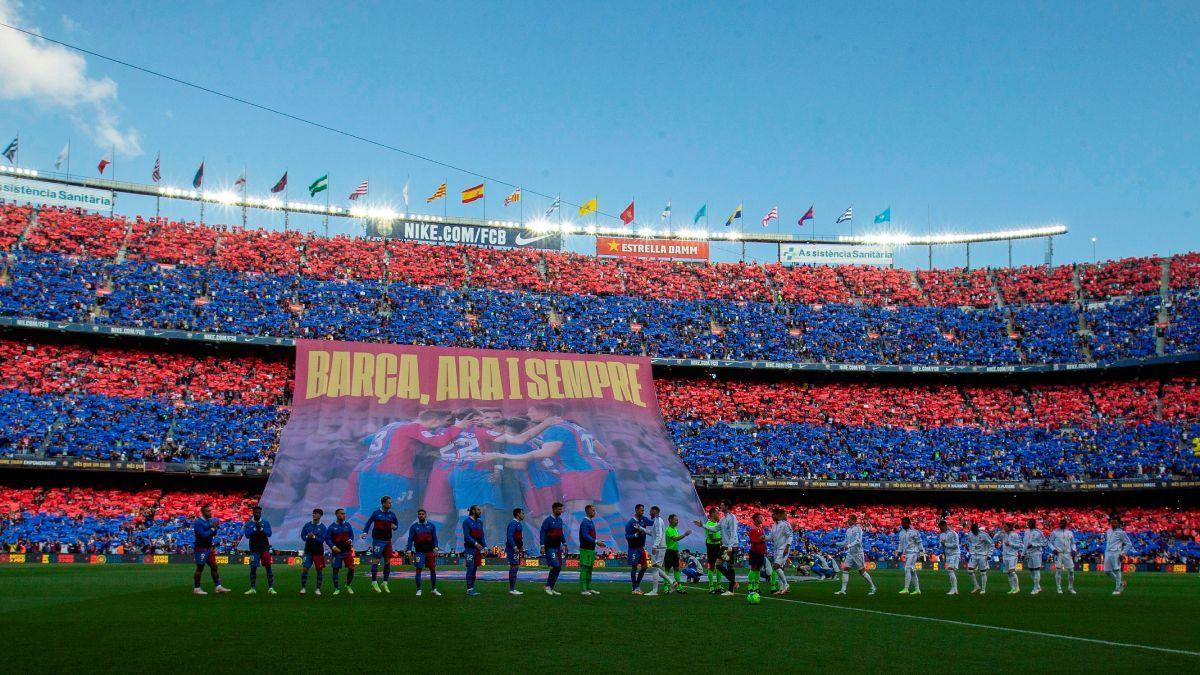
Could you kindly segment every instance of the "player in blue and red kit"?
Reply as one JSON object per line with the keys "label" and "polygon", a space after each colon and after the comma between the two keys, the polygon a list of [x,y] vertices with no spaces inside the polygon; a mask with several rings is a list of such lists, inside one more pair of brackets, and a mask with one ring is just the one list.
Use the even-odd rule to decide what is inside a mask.
{"label": "player in blue and red kit", "polygon": [[[372,589],[376,592],[390,592],[388,585],[391,567],[390,560],[393,554],[392,539],[395,531],[399,525],[398,517],[391,509],[392,502],[390,496],[383,496],[380,501],[381,508],[373,511],[364,526],[361,538],[365,540],[369,531],[371,538],[371,546],[369,551],[372,561],[371,571]],[[378,581],[378,570],[381,559],[383,564],[383,581],[381,585]]]}
{"label": "player in blue and red kit", "polygon": [[205,566],[209,567],[211,578],[215,586],[215,593],[228,593],[230,589],[223,587],[220,582],[218,569],[213,544],[213,540],[217,533],[219,521],[211,516],[211,506],[205,503],[200,510],[200,516],[193,522],[194,545],[193,543],[195,568],[194,575],[194,594],[201,595],[208,594],[201,587],[202,572]]}
{"label": "player in blue and red kit", "polygon": [[301,538],[303,545],[303,557],[300,594],[305,594],[309,570],[312,566],[316,565],[316,585],[315,594],[320,596],[323,579],[323,570],[326,566],[325,553],[325,546],[328,534],[328,528],[320,522],[323,517],[323,509],[317,508],[312,511],[312,521],[303,527],[301,533]]}
{"label": "player in blue and red kit", "polygon": [[406,547],[406,551],[412,552],[415,569],[416,596],[422,595],[422,571],[427,567],[429,571],[432,593],[437,596],[441,595],[436,586],[436,566],[438,550],[438,539],[436,525],[427,519],[427,512],[420,508],[417,512],[417,520],[410,525]]}
{"label": "player in blue and red kit", "polygon": [[268,587],[267,592],[272,595],[278,594],[273,587],[273,573],[271,551],[269,538],[272,534],[272,529],[270,523],[262,518],[262,507],[256,504],[252,509],[252,518],[246,521],[243,527],[243,536],[248,539],[250,558],[250,583],[251,587],[245,594],[256,594],[257,571],[259,566],[265,567]]}
{"label": "player in blue and red kit", "polygon": [[463,522],[462,529],[464,540],[464,562],[466,569],[467,596],[476,596],[480,594],[475,588],[477,570],[483,555],[483,550],[486,546],[483,521],[481,508],[477,505],[471,505],[468,510],[468,515]]}
{"label": "player in blue and red kit", "polygon": [[625,523],[625,536],[628,548],[627,561],[630,567],[630,574],[633,594],[642,595],[640,584],[644,577],[647,567],[647,559],[645,548],[647,528],[652,525],[652,521],[644,515],[644,505],[638,503],[635,507],[635,514]]}
{"label": "player in blue and red kit", "polygon": [[523,595],[523,592],[516,589],[518,569],[525,555],[523,522],[525,518],[525,511],[520,508],[513,508],[513,518],[507,526],[505,547],[507,560],[509,567],[508,575],[509,591],[510,595]]}
{"label": "player in blue and red kit", "polygon": [[564,506],[561,502],[555,502],[552,506],[551,514],[545,518],[541,525],[539,537],[542,554],[550,568],[545,588],[546,595],[562,595],[555,588],[561,569],[566,551],[565,526],[561,516]]}
{"label": "player in blue and red kit", "polygon": [[353,580],[355,563],[354,538],[354,528],[347,520],[345,509],[339,508],[335,512],[336,522],[327,528],[327,540],[332,557],[334,595],[340,594],[339,577],[340,570],[344,565],[347,569],[346,590],[349,595],[354,593],[351,585]]}

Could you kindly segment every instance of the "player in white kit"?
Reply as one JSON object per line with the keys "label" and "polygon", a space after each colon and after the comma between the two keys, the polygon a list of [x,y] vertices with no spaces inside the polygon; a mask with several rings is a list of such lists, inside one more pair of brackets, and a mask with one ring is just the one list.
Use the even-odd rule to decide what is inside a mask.
{"label": "player in white kit", "polygon": [[664,563],[666,552],[666,525],[661,515],[661,509],[657,506],[651,506],[650,513],[652,523],[649,533],[651,541],[652,589],[646,596],[658,596],[660,582],[666,582],[669,595],[671,587],[671,580],[664,568]]}
{"label": "player in white kit", "polygon": [[974,586],[972,593],[986,594],[987,580],[987,572],[990,566],[991,557],[995,548],[994,540],[985,530],[981,530],[977,522],[972,522],[969,532],[966,536],[969,556],[967,565]]}
{"label": "player in white kit", "polygon": [[851,570],[856,570],[868,582],[870,589],[867,595],[873,595],[876,591],[876,587],[866,569],[862,529],[857,525],[858,519],[856,514],[851,514],[848,519],[848,523],[841,546],[843,550],[843,565],[841,589],[834,594],[839,595],[845,595]]}
{"label": "player in white kit", "polygon": [[1104,561],[1104,568],[1106,572],[1115,582],[1115,588],[1112,595],[1120,595],[1128,584],[1123,580],[1122,557],[1128,554],[1132,547],[1131,542],[1127,534],[1123,529],[1119,516],[1114,515],[1109,518],[1110,526],[1106,533],[1106,537]]}
{"label": "player in white kit", "polygon": [[[926,553],[923,541],[920,533],[911,527],[911,521],[909,517],[902,517],[901,522],[901,527],[897,537],[897,553],[904,555],[904,588],[898,593],[916,595],[921,594],[918,577],[918,565]],[[910,594],[910,583],[913,589]]]}
{"label": "player in white kit", "polygon": [[786,577],[786,568],[789,557],[794,535],[794,531],[783,509],[775,509],[772,513],[773,524],[770,530],[769,539],[772,545],[772,555],[768,563],[772,569],[772,577],[776,586],[773,595],[786,595],[790,589],[790,585]]}
{"label": "player in white kit", "polygon": [[1077,546],[1073,532],[1067,528],[1068,522],[1065,517],[1059,520],[1059,527],[1052,531],[1049,541],[1054,563],[1054,576],[1058,594],[1063,594],[1062,580],[1063,572],[1066,572],[1069,594],[1076,594],[1074,587],[1074,576],[1075,558],[1077,554]]}
{"label": "player in white kit", "polygon": [[1030,571],[1033,587],[1031,595],[1039,594],[1042,590],[1040,582],[1040,578],[1044,560],[1044,553],[1047,542],[1046,538],[1042,531],[1038,528],[1036,519],[1030,518],[1027,522],[1027,527],[1022,537],[1022,551],[1026,569]]}
{"label": "player in white kit", "polygon": [[1023,539],[1022,534],[1014,530],[1012,522],[1005,522],[1003,526],[1003,531],[1000,538],[1002,570],[1007,574],[1010,588],[1008,594],[1019,594],[1019,579],[1017,573],[1018,560],[1023,547]]}
{"label": "player in white kit", "polygon": [[960,541],[958,533],[949,527],[944,519],[939,521],[939,544],[942,550],[942,557],[943,567],[948,573],[950,581],[950,588],[947,595],[958,595],[956,570],[960,563]]}

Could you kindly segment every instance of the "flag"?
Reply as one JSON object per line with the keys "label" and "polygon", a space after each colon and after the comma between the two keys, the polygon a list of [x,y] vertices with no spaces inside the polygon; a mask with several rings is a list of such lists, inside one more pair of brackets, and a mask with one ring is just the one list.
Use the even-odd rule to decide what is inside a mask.
{"label": "flag", "polygon": [[852,221],[853,215],[852,207],[848,207],[837,219],[834,224],[839,224],[846,221]]}
{"label": "flag", "polygon": [[328,174],[325,174],[312,182],[308,188],[310,194],[310,198],[314,197],[317,193],[328,190],[329,185]]}
{"label": "flag", "polygon": [[438,199],[446,198],[446,184],[444,181],[431,196],[427,198],[427,203],[430,203]]}
{"label": "flag", "polygon": [[157,183],[161,181],[160,162],[160,154],[156,154],[156,157],[151,177],[153,182]]}
{"label": "flag", "polygon": [[287,188],[288,180],[288,174],[286,170],[285,172],[277,182],[271,189],[271,193],[278,193],[283,191]]}
{"label": "flag", "polygon": [[406,213],[409,206],[409,182],[407,179],[402,192],[405,208]]}
{"label": "flag", "polygon": [[598,211],[598,198],[594,197],[579,207],[578,214],[582,216]]}
{"label": "flag", "polygon": [[517,187],[512,193],[505,198],[504,202],[505,206],[509,205],[512,203],[517,202],[521,200],[521,188]]}
{"label": "flag", "polygon": [[806,220],[814,220],[813,206],[809,205],[811,206],[799,220],[798,223],[802,228]]}
{"label": "flag", "polygon": [[204,160],[202,162],[195,174],[192,183],[194,189],[198,189],[202,186],[203,182],[204,174]]}
{"label": "flag", "polygon": [[620,219],[625,225],[629,225],[634,220],[635,214],[635,206],[633,201],[632,201],[620,215]]}
{"label": "flag", "polygon": [[694,217],[693,222],[694,225],[698,223],[701,218],[705,218],[707,215],[707,204],[704,204],[697,212]]}
{"label": "flag", "polygon": [[739,220],[742,216],[742,212],[743,206],[740,202],[738,206],[735,210],[726,221],[725,226],[727,227],[731,226],[734,220]]}
{"label": "flag", "polygon": [[97,167],[100,174],[103,174],[107,166],[108,166],[112,163],[108,155],[104,155],[99,162]]}
{"label": "flag", "polygon": [[19,136],[13,139],[4,150],[2,154],[11,163],[15,163],[17,159],[15,159],[19,149]]}
{"label": "flag", "polygon": [[672,209],[671,208],[671,204],[669,201],[660,214],[660,221],[666,221],[670,218]]}
{"label": "flag", "polygon": [[480,184],[463,190],[461,194],[461,200],[463,204],[471,203],[484,197],[484,184]]}
{"label": "flag", "polygon": [[560,208],[561,204],[561,197],[556,197],[545,214],[545,218],[549,218]]}
{"label": "flag", "polygon": [[885,209],[885,210],[874,217],[874,224],[886,223],[890,222],[891,218],[890,207]]}
{"label": "flag", "polygon": [[770,221],[774,220],[778,218],[778,207],[774,206],[766,215],[762,220],[763,227],[767,227]]}
{"label": "flag", "polygon": [[70,149],[70,143],[68,142],[59,153],[55,161],[55,169],[57,170],[61,168],[62,164],[69,159]]}
{"label": "flag", "polygon": [[369,184],[368,180],[364,180],[349,194],[349,200],[357,200],[361,196],[367,195],[369,190]]}
{"label": "flag", "polygon": [[235,182],[234,185],[236,187],[240,186],[244,188],[246,185],[246,177],[244,171]]}

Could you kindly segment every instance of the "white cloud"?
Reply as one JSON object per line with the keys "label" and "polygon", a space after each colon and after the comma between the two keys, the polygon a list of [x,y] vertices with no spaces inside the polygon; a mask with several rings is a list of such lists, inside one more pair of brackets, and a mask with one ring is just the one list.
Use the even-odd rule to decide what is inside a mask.
{"label": "white cloud", "polygon": [[[117,84],[108,77],[94,78],[87,77],[87,62],[81,55],[63,48],[5,28],[1,28],[0,48],[0,100],[29,101],[45,108],[64,112],[101,147],[115,147],[118,153],[133,157],[141,154],[140,136],[136,129],[121,124],[116,110],[118,106]],[[0,20],[7,24],[29,28],[20,18],[20,3],[15,0],[0,0]]]}

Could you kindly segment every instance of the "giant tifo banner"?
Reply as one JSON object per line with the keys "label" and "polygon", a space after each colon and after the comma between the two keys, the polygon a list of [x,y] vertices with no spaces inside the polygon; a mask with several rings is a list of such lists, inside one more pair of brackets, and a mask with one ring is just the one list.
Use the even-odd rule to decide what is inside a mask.
{"label": "giant tifo banner", "polygon": [[297,340],[294,402],[262,501],[265,516],[273,524],[275,547],[299,546],[299,534],[314,508],[322,508],[329,524],[336,508],[343,507],[358,531],[386,494],[402,522],[397,547],[421,507],[437,525],[442,550],[462,550],[461,522],[471,505],[483,506],[488,543],[501,545],[514,507],[526,509],[525,548],[536,551],[538,528],[554,502],[564,502],[572,552],[577,550],[577,529],[586,505],[595,504],[600,539],[624,549],[624,525],[637,503],[661,506],[665,520],[671,512],[680,515],[680,531],[694,530],[686,543],[698,548],[702,534],[689,524],[703,512],[689,475],[665,429],[647,358],[640,358]]}
{"label": "giant tifo banner", "polygon": [[97,211],[110,210],[113,206],[114,200],[112,191],[100,190],[61,184],[0,174],[0,200],[12,202],[80,208]]}
{"label": "giant tifo banner", "polygon": [[621,238],[598,236],[596,240],[596,255],[606,256],[674,260],[694,260],[707,261],[709,257],[708,241]]}
{"label": "giant tifo banner", "polygon": [[802,265],[832,265],[849,264],[887,266],[893,265],[893,247],[884,245],[836,244],[779,244],[780,261],[785,264]]}
{"label": "giant tifo banner", "polygon": [[519,248],[531,248],[553,250],[561,250],[562,238],[561,233],[473,224],[428,222],[422,221],[392,220],[392,221],[369,221],[366,230],[368,236],[397,239],[422,243],[441,244],[465,244],[494,247]]}

